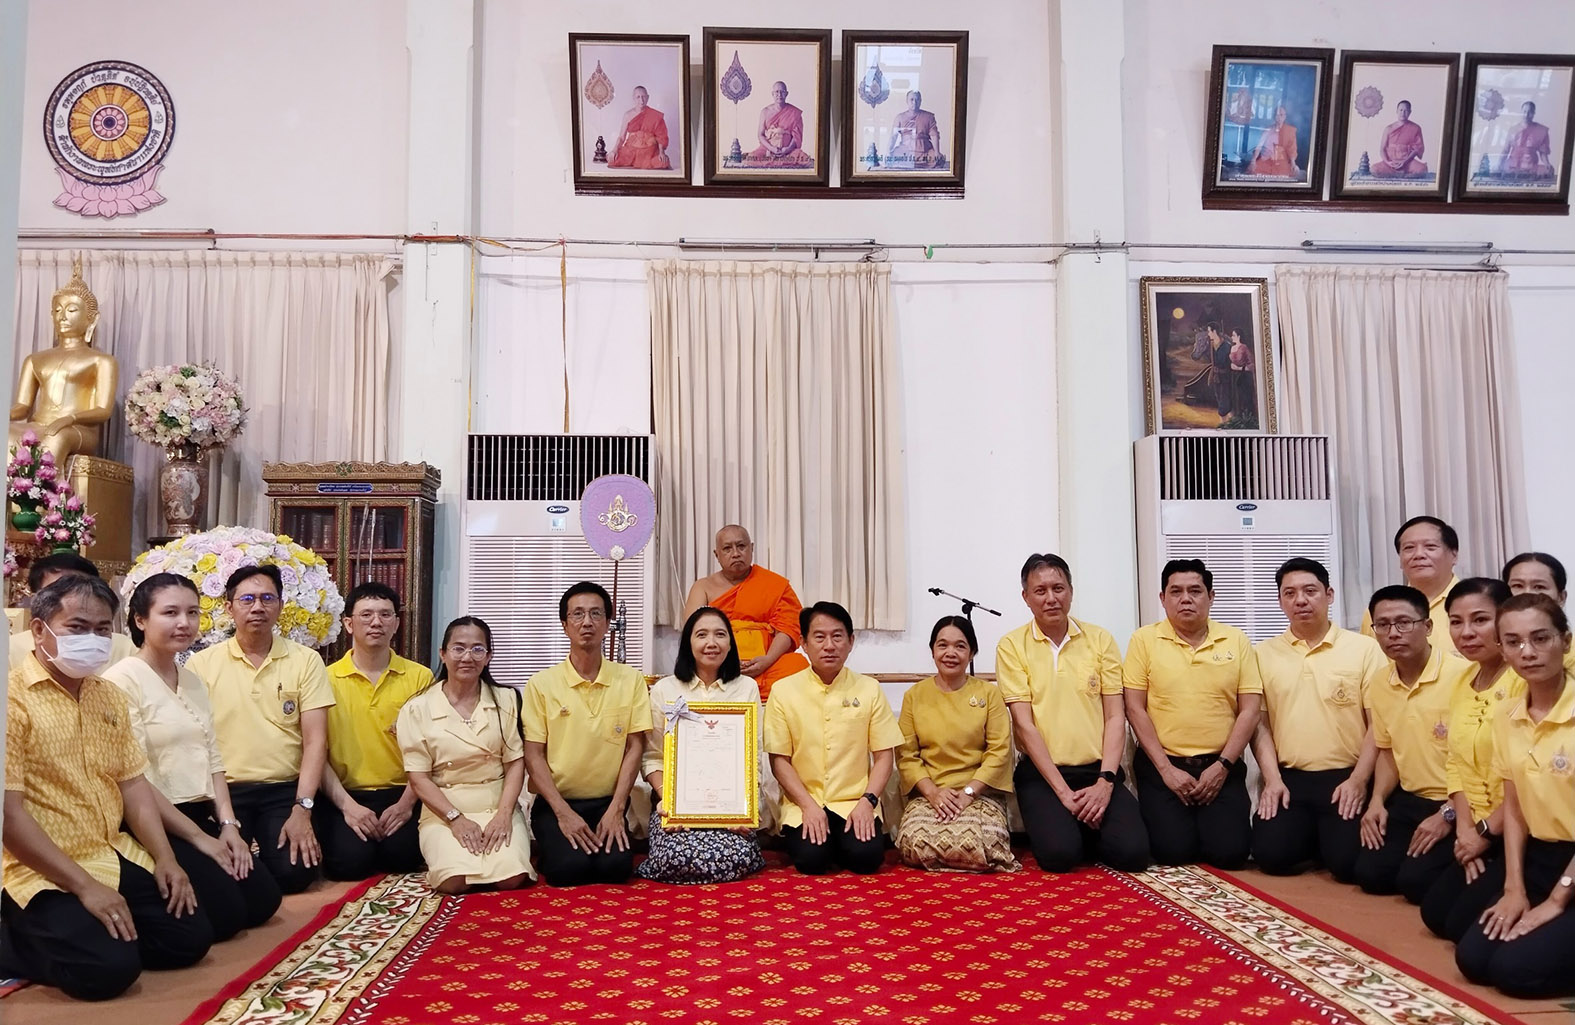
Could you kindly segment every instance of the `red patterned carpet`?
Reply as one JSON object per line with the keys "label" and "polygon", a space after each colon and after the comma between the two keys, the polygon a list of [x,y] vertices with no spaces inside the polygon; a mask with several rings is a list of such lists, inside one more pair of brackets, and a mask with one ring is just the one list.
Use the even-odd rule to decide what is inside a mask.
{"label": "red patterned carpet", "polygon": [[1486,1023],[1505,1021],[1435,981],[1414,975],[1211,872],[1186,867],[1127,876],[1095,869],[1057,878],[1036,871],[988,878],[890,869],[871,879],[842,874],[813,879],[776,866],[761,876],[726,886],[675,887],[650,884],[439,898],[414,877],[394,877],[359,888],[191,1018],[186,1025],[363,1025],[566,1023],[750,1025],[1013,1025],[1022,1021],[1305,1025]]}

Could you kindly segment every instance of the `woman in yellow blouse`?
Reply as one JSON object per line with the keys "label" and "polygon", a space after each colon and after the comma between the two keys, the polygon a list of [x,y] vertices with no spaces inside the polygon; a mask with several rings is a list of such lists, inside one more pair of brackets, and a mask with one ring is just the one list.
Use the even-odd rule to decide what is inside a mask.
{"label": "woman in yellow blouse", "polygon": [[160,572],[139,583],[127,605],[128,630],[137,650],[102,673],[125,694],[133,733],[148,759],[146,776],[156,792],[164,826],[178,861],[192,882],[200,909],[209,920],[217,941],[269,920],[281,904],[281,889],[265,867],[255,861],[236,819],[219,753],[207,688],[193,672],[177,663],[177,657],[189,649],[198,634],[199,591],[187,577]]}
{"label": "woman in yellow blouse", "polygon": [[1487,859],[1498,854],[1503,830],[1503,782],[1493,774],[1492,723],[1501,706],[1524,693],[1524,682],[1508,667],[1497,637],[1498,608],[1511,596],[1502,580],[1474,576],[1454,585],[1444,602],[1454,649],[1474,664],[1452,705],[1448,729],[1446,776],[1449,793],[1446,817],[1454,820],[1453,860],[1421,895],[1422,919],[1436,935],[1458,941],[1474,915],[1454,916],[1450,914],[1469,883],[1482,873]]}
{"label": "woman in yellow blouse", "polygon": [[996,686],[967,674],[968,664],[978,647],[972,624],[962,616],[946,616],[933,627],[929,644],[938,673],[915,684],[904,695],[899,721],[904,740],[898,751],[898,769],[904,794],[909,797],[897,834],[897,848],[904,863],[919,868],[956,871],[1017,871],[1020,867],[1011,850],[1007,816],[998,794],[1012,790],[1011,722],[1000,692]]}
{"label": "woman in yellow blouse", "polygon": [[1522,594],[1505,601],[1498,619],[1499,636],[1510,666],[1527,683],[1524,696],[1511,702],[1494,721],[1494,770],[1504,785],[1504,853],[1468,889],[1461,902],[1478,900],[1484,909],[1459,942],[1455,957],[1462,974],[1475,983],[1493,986],[1510,995],[1531,1000],[1575,994],[1575,675],[1564,667],[1572,646],[1569,622],[1563,610],[1546,595]]}
{"label": "woman in yellow blouse", "polygon": [[395,726],[409,782],[422,804],[419,839],[429,885],[438,892],[454,895],[473,888],[514,889],[533,879],[528,831],[519,801],[525,778],[523,733],[520,724],[520,699],[516,691],[497,683],[487,668],[493,648],[491,628],[480,618],[465,616],[452,621],[445,630],[440,650],[442,664],[430,687],[406,701]]}

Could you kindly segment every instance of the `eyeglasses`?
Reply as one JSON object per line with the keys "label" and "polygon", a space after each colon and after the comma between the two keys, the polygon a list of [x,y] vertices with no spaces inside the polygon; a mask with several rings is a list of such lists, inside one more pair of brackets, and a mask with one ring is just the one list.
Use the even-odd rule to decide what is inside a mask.
{"label": "eyeglasses", "polygon": [[364,623],[392,621],[398,617],[396,612],[386,610],[374,611],[363,610],[355,614],[354,618],[358,621]]}
{"label": "eyeglasses", "polygon": [[1375,632],[1392,632],[1400,634],[1408,634],[1423,624],[1431,623],[1429,619],[1398,619],[1394,620],[1375,621],[1372,625]]}
{"label": "eyeglasses", "polygon": [[484,644],[469,645],[457,644],[451,644],[445,650],[452,658],[459,659],[468,654],[477,659],[486,658],[490,653],[490,649]]}
{"label": "eyeglasses", "polygon": [[1541,650],[1553,647],[1560,638],[1558,634],[1551,632],[1539,632],[1524,638],[1505,638],[1500,642],[1505,649],[1515,650],[1529,648],[1536,650]]}
{"label": "eyeglasses", "polygon": [[568,621],[573,623],[598,622],[606,618],[605,612],[600,609],[594,609],[588,610],[578,609],[569,613],[567,617]]}
{"label": "eyeglasses", "polygon": [[280,600],[278,595],[267,593],[260,594],[247,594],[234,597],[233,602],[248,610],[260,604],[263,609],[272,609]]}

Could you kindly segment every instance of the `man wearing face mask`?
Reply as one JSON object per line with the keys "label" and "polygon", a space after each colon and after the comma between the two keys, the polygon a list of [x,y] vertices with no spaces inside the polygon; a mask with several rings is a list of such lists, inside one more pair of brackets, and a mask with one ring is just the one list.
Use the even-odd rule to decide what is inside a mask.
{"label": "man wearing face mask", "polygon": [[212,944],[211,925],[198,911],[191,884],[177,863],[162,825],[152,789],[142,774],[147,761],[133,734],[124,699],[116,687],[97,676],[110,659],[110,631],[119,600],[103,580],[70,573],[34,595],[32,630],[36,648],[9,673],[5,763],[3,893],[0,897],[0,976],[18,976],[57,987],[73,998],[95,1000],[114,998],[131,986],[143,968],[173,969],[199,962]]}
{"label": "man wearing face mask", "polygon": [[[28,571],[28,590],[35,595],[45,587],[67,574],[99,578],[99,570],[94,563],[75,552],[61,552],[48,555],[31,562]],[[24,629],[9,638],[10,667],[20,666],[34,647],[32,630]],[[127,634],[117,632],[111,635],[111,665],[132,654],[135,648]]]}
{"label": "man wearing face mask", "polygon": [[312,816],[327,757],[327,708],[336,703],[325,666],[317,652],[274,633],[282,610],[282,579],[277,566],[266,565],[239,568],[226,581],[226,607],[236,623],[235,637],[193,655],[187,665],[208,687],[219,748],[242,835],[258,844],[259,858],[285,894],[300,892],[313,882],[322,855]]}

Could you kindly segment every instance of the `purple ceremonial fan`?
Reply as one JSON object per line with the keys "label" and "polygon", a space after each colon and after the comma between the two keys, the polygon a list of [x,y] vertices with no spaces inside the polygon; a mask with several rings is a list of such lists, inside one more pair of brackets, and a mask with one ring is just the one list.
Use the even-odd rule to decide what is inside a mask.
{"label": "purple ceremonial fan", "polygon": [[649,543],[655,528],[655,497],[649,485],[635,477],[627,475],[608,475],[593,480],[582,493],[580,518],[586,541],[598,555],[618,562],[636,555]]}

